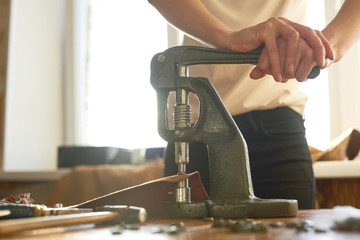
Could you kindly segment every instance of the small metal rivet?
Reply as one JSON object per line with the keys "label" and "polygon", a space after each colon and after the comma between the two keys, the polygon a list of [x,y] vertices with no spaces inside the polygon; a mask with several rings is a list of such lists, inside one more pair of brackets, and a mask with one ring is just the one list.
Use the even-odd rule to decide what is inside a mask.
{"label": "small metal rivet", "polygon": [[54,208],[63,208],[63,204],[61,203],[56,203],[54,206]]}
{"label": "small metal rivet", "polygon": [[161,55],[158,56],[158,61],[160,62],[164,62],[166,58],[165,56],[161,54]]}

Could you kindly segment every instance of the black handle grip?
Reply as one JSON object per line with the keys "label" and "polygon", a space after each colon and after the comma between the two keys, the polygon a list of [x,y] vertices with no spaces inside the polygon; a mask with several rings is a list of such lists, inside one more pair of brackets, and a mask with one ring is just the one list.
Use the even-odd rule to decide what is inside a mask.
{"label": "black handle grip", "polygon": [[311,71],[307,78],[309,79],[313,79],[317,77],[320,73],[320,69],[321,70],[319,66],[315,66]]}

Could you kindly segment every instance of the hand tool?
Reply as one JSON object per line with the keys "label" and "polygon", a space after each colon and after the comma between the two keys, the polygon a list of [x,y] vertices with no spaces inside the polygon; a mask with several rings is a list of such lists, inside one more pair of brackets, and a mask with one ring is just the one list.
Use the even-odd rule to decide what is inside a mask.
{"label": "hand tool", "polygon": [[0,217],[2,217],[7,216],[11,214],[11,211],[9,210],[0,210]]}
{"label": "hand tool", "polygon": [[19,231],[37,229],[53,227],[58,227],[102,222],[107,224],[134,223],[141,223],[145,221],[147,216],[146,213],[146,209],[132,206],[116,205],[112,205],[110,206],[106,206],[95,208],[94,212],[71,214],[60,215],[54,216],[45,216],[39,217],[27,218],[4,220],[0,220],[0,234],[7,234],[14,233]]}
{"label": "hand tool", "polygon": [[[238,52],[234,51],[190,46],[181,46],[170,48],[154,56],[151,62],[151,83],[157,93],[158,123],[158,133],[164,140],[175,143],[175,161],[178,166],[178,174],[186,174],[186,165],[189,161],[188,154],[188,142],[203,142],[208,146],[210,173],[210,188],[211,194],[208,201],[202,202],[192,202],[187,180],[180,181],[174,192],[175,198],[173,202],[167,203],[167,213],[164,217],[187,218],[218,217],[227,218],[297,216],[297,200],[269,199],[259,199],[254,194],[251,179],[247,148],[245,140],[214,88],[208,79],[201,77],[188,77],[188,66],[199,64],[257,64],[262,48],[249,52]],[[189,103],[189,92],[196,94],[200,103],[199,116],[196,124],[190,125],[191,111]],[[174,127],[169,126],[167,109],[170,92],[176,92],[176,104],[174,108]],[[309,77],[314,79],[319,73],[319,67],[315,67]]]}
{"label": "hand tool", "polygon": [[56,207],[52,208],[37,204],[20,204],[7,202],[3,201],[4,202],[0,202],[0,210],[7,210],[11,212],[7,215],[0,218],[1,219],[23,218],[44,216],[59,215],[78,213],[93,212],[93,209],[89,208],[83,208],[61,207]]}

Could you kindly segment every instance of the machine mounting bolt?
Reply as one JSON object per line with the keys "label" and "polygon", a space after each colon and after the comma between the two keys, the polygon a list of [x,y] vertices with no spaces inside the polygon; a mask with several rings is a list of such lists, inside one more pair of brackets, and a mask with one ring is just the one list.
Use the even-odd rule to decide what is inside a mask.
{"label": "machine mounting bolt", "polygon": [[158,56],[158,61],[160,62],[164,62],[166,58],[165,56],[161,54],[161,55]]}

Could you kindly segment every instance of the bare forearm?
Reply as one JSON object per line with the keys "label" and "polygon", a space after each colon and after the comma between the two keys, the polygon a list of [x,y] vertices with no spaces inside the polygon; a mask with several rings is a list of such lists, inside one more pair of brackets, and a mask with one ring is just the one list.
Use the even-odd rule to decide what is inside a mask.
{"label": "bare forearm", "polygon": [[212,15],[202,3],[201,1],[197,0],[148,0],[164,17],[172,25],[194,38],[207,45],[219,48],[228,48],[224,39],[228,38],[231,33],[231,29]]}
{"label": "bare forearm", "polygon": [[[314,31],[306,26],[302,26],[297,30],[292,27],[290,22],[283,19],[274,17],[270,18],[266,21],[253,26],[234,31],[210,13],[200,0],[148,0],[170,23],[192,37],[212,47],[248,52],[264,45],[267,55],[268,63],[265,68],[261,69],[261,76],[255,76],[260,79],[265,73],[273,75],[274,79],[279,82],[283,82],[287,79],[296,77],[299,81],[303,81],[311,69],[311,65],[314,59],[319,66],[324,67],[326,55],[331,49],[325,47],[330,45],[325,38],[323,39]],[[297,54],[300,37],[305,39],[311,47],[307,51],[308,61],[301,60],[301,66],[305,63],[310,62],[306,67],[300,67],[301,71],[296,70],[300,62],[298,56],[306,55],[304,50],[301,54]],[[282,56],[283,61],[281,63],[277,42],[279,38],[285,39],[284,50]]]}
{"label": "bare forearm", "polygon": [[334,62],[339,61],[345,54],[360,38],[360,0],[346,0],[340,10],[336,16],[328,25],[322,32],[327,39],[330,43],[335,53],[335,57]]}

